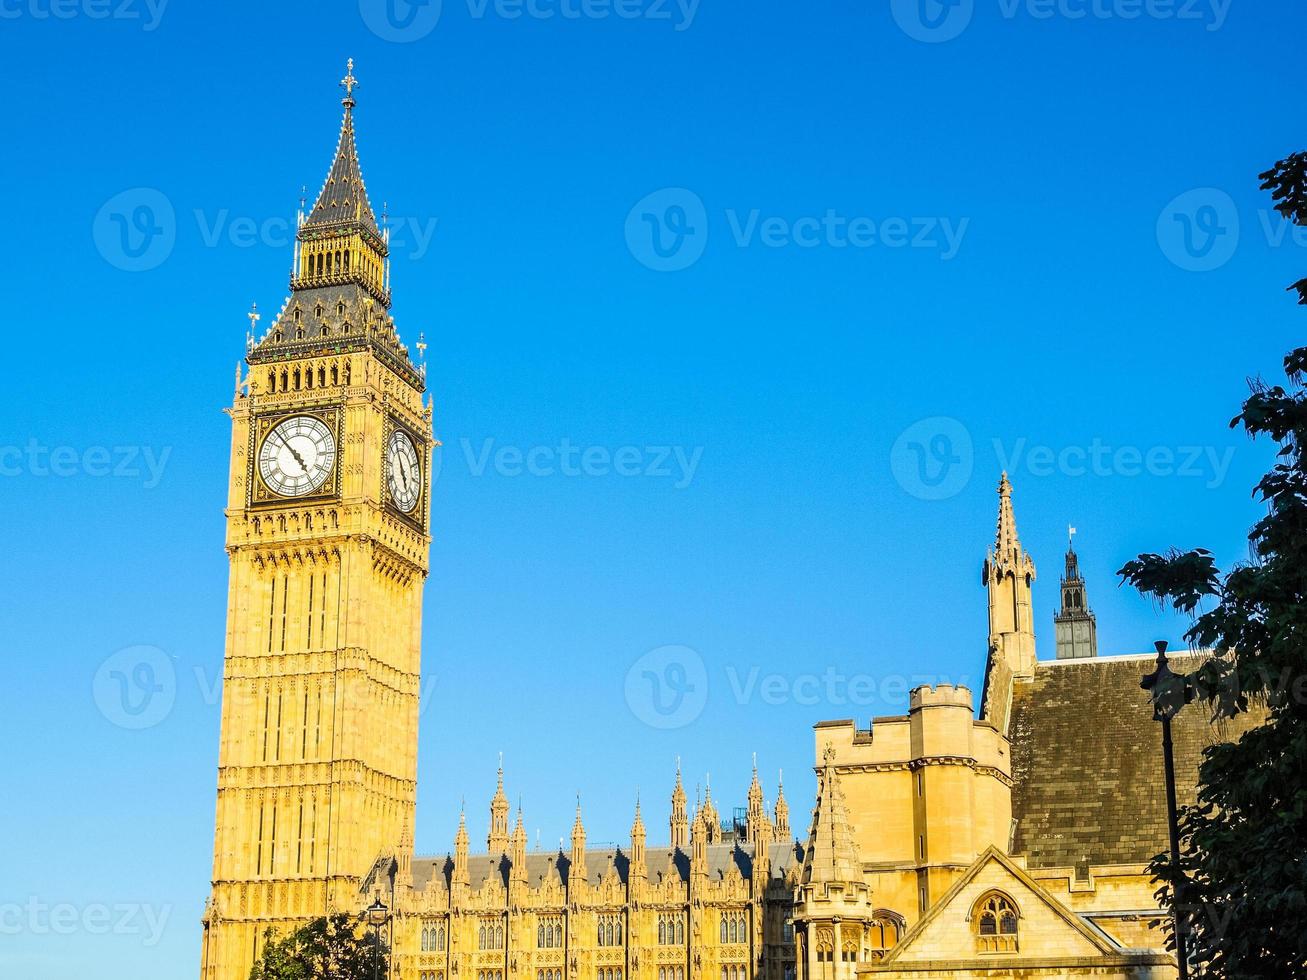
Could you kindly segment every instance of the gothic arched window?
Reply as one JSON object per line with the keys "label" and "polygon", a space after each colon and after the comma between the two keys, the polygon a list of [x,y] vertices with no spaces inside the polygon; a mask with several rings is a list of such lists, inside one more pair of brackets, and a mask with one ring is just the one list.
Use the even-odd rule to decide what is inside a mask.
{"label": "gothic arched window", "polygon": [[997,892],[991,892],[984,896],[973,909],[973,921],[979,950],[983,952],[1013,952],[1017,951],[1019,912],[1015,904],[1007,895]]}

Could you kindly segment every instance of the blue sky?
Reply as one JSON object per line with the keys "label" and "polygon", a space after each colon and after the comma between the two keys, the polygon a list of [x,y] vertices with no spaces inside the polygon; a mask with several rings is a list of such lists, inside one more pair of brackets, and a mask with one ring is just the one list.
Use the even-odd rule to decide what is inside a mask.
{"label": "blue sky", "polygon": [[[1248,494],[1270,453],[1226,428],[1253,374],[1277,375],[1281,354],[1302,341],[1302,318],[1283,288],[1307,269],[1307,250],[1268,211],[1255,174],[1307,142],[1297,76],[1303,9],[1291,3],[975,0],[947,8],[892,2],[444,0],[443,7],[362,4],[8,0],[0,9],[6,67],[3,253],[11,363],[0,443],[0,505],[9,519],[0,624],[0,709],[9,793],[0,814],[0,971],[8,976],[174,978],[195,971],[211,855],[226,580],[223,529],[231,391],[252,301],[270,315],[285,295],[289,228],[302,184],[317,192],[336,140],[345,57],[357,59],[360,153],[373,202],[395,219],[394,313],[407,342],[424,335],[442,454],[425,609],[418,850],[449,848],[464,795],[474,840],[484,835],[498,752],[505,753],[508,790],[545,846],[567,833],[579,791],[592,841],[625,839],[638,787],[651,829],[664,828],[675,759],[682,756],[691,793],[709,771],[719,806],[742,804],[755,751],[770,790],[781,767],[798,827],[811,804],[814,721],[894,713],[923,679],[978,683],[987,626],[978,569],[992,536],[998,471],[1011,469],[1021,536],[1038,563],[1036,622],[1046,656],[1067,525],[1074,524],[1105,653],[1136,652],[1181,628],[1117,585],[1112,572],[1138,551],[1205,544],[1226,564],[1242,557],[1258,507]],[[160,691],[144,714],[126,715],[113,698],[112,670]]]}

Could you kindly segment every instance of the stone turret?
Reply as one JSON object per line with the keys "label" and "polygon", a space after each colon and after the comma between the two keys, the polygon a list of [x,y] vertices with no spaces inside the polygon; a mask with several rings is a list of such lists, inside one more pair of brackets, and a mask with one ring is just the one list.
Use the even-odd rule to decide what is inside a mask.
{"label": "stone turret", "polygon": [[493,855],[507,853],[509,846],[509,836],[508,825],[509,803],[504,790],[502,759],[497,774],[497,788],[490,805],[490,827],[487,839],[488,852]]}
{"label": "stone turret", "polygon": [[1088,603],[1086,584],[1078,565],[1078,556],[1069,540],[1064,569],[1060,584],[1061,605],[1054,618],[1056,656],[1059,660],[1097,657],[1096,617]]}
{"label": "stone turret", "polygon": [[671,798],[671,812],[669,820],[670,846],[673,850],[677,849],[686,850],[689,845],[689,826],[686,795],[682,782],[679,758],[677,762],[675,786]]}
{"label": "stone turret", "polygon": [[783,771],[778,776],[778,794],[775,809],[775,830],[774,835],[777,841],[788,843],[791,839],[791,832],[789,816],[789,807],[784,795],[783,782]]}
{"label": "stone turret", "polygon": [[453,882],[458,885],[468,886],[470,882],[468,863],[469,840],[466,824],[465,813],[460,810],[459,824],[455,840],[455,853],[453,875]]}
{"label": "stone turret", "polygon": [[982,700],[982,717],[992,721],[1002,731],[1006,732],[1014,677],[1033,677],[1036,661],[1035,637],[1032,609],[1031,586],[1036,576],[1035,563],[1024,550],[1019,539],[1012,500],[1012,485],[1004,472],[998,486],[999,508],[995,541],[983,565],[982,580],[988,591],[989,621],[989,646],[984,694]]}
{"label": "stone turret", "polygon": [[630,876],[632,880],[642,880],[647,879],[646,832],[641,813],[640,803],[637,796],[634,820],[631,830]]}
{"label": "stone turret", "polygon": [[871,919],[874,911],[835,765],[836,750],[829,744],[823,752],[823,763],[819,771],[818,792],[796,895],[793,916],[796,927],[797,952],[805,977],[823,977],[832,980],[853,980],[864,940],[863,928]]}
{"label": "stone turret", "polygon": [[571,863],[569,873],[569,887],[573,888],[578,884],[586,881],[588,876],[586,865],[586,833],[583,825],[580,801],[578,797],[575,819],[571,834]]}
{"label": "stone turret", "polygon": [[718,811],[712,799],[711,794],[710,774],[705,777],[705,796],[700,813],[705,820],[707,837],[707,843],[715,843],[720,833],[720,820]]}
{"label": "stone turret", "polygon": [[519,803],[516,824],[510,840],[510,858],[511,862],[510,879],[512,883],[523,885],[527,884],[526,858],[527,842],[527,833],[525,828],[522,810]]}

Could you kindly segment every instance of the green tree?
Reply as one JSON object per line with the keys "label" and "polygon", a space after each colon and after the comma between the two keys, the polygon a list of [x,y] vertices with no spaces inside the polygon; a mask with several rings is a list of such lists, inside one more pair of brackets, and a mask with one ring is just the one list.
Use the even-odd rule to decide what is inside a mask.
{"label": "green tree", "polygon": [[250,980],[373,980],[375,969],[382,978],[387,975],[388,946],[377,934],[363,932],[356,918],[347,914],[337,914],[316,919],[281,938],[271,928],[267,931],[264,951],[251,970]]}
{"label": "green tree", "polygon": [[[1177,869],[1168,854],[1158,855],[1149,868],[1161,884],[1157,895],[1163,907],[1179,914],[1193,962],[1203,975],[1253,980],[1307,977],[1307,470],[1303,447],[1307,446],[1307,346],[1290,352],[1284,361],[1287,386],[1254,381],[1248,399],[1230,425],[1278,444],[1275,462],[1253,491],[1268,507],[1250,533],[1250,560],[1222,573],[1207,550],[1141,555],[1121,568],[1120,576],[1145,594],[1192,617],[1185,639],[1191,647],[1214,652],[1185,682],[1190,695],[1210,709],[1214,720],[1231,719],[1256,705],[1267,710],[1267,721],[1233,740],[1207,748],[1200,766],[1197,802],[1180,812],[1181,860]],[[1260,177],[1282,216],[1298,225],[1307,224],[1307,152],[1285,158]],[[1307,304],[1306,278],[1290,287]]]}

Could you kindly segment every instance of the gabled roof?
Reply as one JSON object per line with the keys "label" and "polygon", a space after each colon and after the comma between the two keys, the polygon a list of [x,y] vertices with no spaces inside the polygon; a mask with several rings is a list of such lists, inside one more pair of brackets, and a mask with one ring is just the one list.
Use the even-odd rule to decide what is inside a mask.
{"label": "gabled roof", "polygon": [[[1169,956],[1151,951],[1125,950],[1085,919],[1066,908],[1006,855],[991,845],[882,960],[859,971],[870,973],[905,973],[940,969],[939,950],[949,949],[948,968],[957,969],[983,965],[984,969],[1057,966],[1066,963],[1113,965],[1159,965],[1171,962]],[[1017,907],[1020,920],[1018,953],[965,955],[957,951],[974,948],[971,915],[974,904],[992,890],[1002,891]]]}

